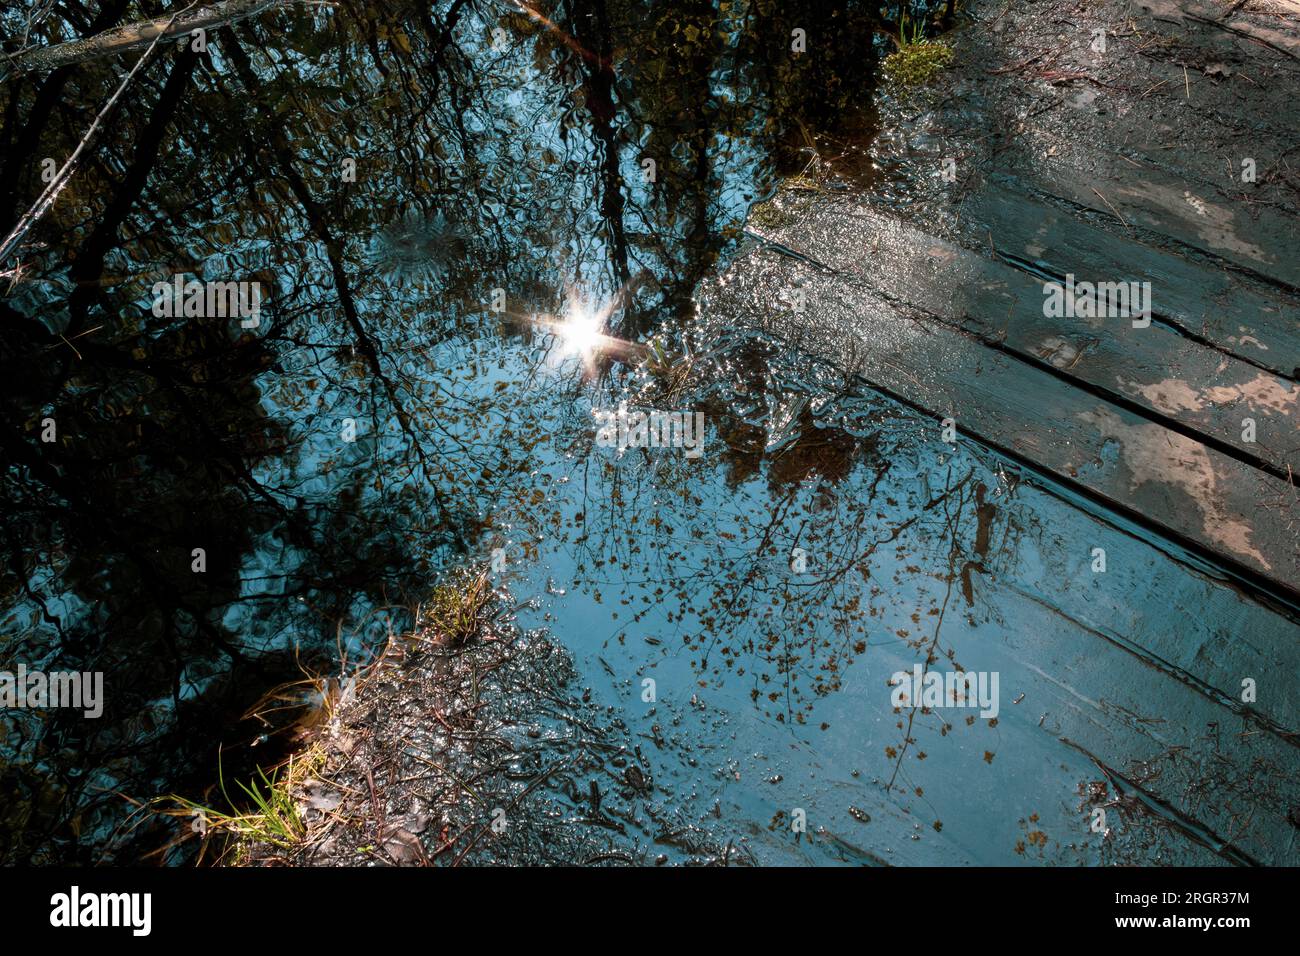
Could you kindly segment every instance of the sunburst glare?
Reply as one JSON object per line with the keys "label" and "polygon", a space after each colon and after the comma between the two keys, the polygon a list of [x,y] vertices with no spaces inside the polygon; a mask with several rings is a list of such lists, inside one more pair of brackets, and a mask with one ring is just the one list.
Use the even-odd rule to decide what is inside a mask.
{"label": "sunburst glare", "polygon": [[576,299],[566,312],[562,323],[556,328],[566,352],[589,359],[604,337],[604,314],[586,303]]}

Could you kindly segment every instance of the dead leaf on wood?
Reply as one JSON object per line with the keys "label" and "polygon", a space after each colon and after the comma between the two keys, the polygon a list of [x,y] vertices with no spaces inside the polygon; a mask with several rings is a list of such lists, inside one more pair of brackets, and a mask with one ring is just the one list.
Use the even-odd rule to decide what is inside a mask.
{"label": "dead leaf on wood", "polygon": [[400,829],[386,836],[383,846],[388,856],[398,865],[406,865],[418,863],[422,860],[423,854],[418,838],[408,830]]}
{"label": "dead leaf on wood", "polygon": [[329,812],[340,806],[343,800],[343,795],[338,791],[328,787],[319,780],[311,780],[303,785],[300,795],[300,802],[304,808]]}

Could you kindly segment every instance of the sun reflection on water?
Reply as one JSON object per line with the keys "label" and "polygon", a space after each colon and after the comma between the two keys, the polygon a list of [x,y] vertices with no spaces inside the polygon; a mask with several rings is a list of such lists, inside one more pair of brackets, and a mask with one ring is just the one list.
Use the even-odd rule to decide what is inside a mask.
{"label": "sun reflection on water", "polygon": [[597,347],[604,339],[605,314],[586,303],[576,299],[566,313],[562,322],[556,328],[566,352],[587,359],[591,358]]}

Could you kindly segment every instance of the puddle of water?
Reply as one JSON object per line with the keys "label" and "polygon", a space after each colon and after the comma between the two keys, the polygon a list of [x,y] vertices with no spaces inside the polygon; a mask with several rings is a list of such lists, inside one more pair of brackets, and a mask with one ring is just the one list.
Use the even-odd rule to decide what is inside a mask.
{"label": "puddle of water", "polygon": [[[199,794],[213,783],[219,742],[227,775],[245,775],[277,754],[277,725],[236,719],[270,688],[363,656],[401,627],[444,566],[478,558],[497,518],[549,492],[537,468],[536,443],[563,445],[587,380],[547,378],[560,409],[554,420],[527,415],[516,388],[539,375],[534,314],[563,316],[573,302],[612,303],[611,331],[642,341],[658,328],[675,338],[697,281],[733,249],[749,206],[806,163],[806,137],[860,137],[870,101],[872,50],[816,39],[870,33],[849,13],[815,4],[631,5],[604,2],[543,15],[408,3],[303,8],[214,33],[207,54],[168,48],[152,63],[22,254],[23,273],[3,298],[6,447],[3,659],[8,665],[105,672],[107,707],[99,721],[10,710],[0,771],[6,861],[133,860],[160,841],[152,825],[121,827],[132,807],[118,795]],[[106,101],[120,65],[93,61],[53,78],[7,82],[2,216],[13,220],[40,190],[41,158],[67,155],[83,132],[86,105]],[[261,308],[255,329],[225,318],[161,314],[154,284],[193,281],[260,282]],[[818,53],[792,56],[793,27],[807,30]],[[444,345],[478,356],[456,366],[441,365]]]}

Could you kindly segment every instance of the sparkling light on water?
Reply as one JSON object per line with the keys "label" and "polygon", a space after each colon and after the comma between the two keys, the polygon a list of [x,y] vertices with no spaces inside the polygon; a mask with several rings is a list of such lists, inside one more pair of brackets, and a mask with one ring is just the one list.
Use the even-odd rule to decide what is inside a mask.
{"label": "sparkling light on water", "polygon": [[604,328],[605,314],[580,301],[575,301],[570,307],[557,330],[568,352],[588,359],[604,338]]}

